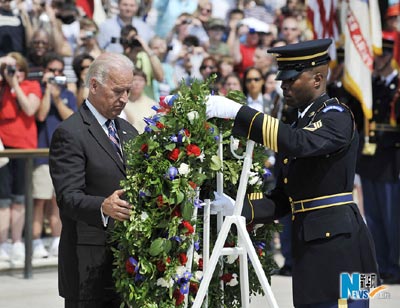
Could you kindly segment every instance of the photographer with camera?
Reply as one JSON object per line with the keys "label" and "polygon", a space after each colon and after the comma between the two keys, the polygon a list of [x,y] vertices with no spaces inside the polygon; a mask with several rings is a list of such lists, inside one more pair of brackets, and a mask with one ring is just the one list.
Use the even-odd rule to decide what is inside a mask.
{"label": "photographer with camera", "polygon": [[[42,87],[43,97],[38,111],[36,115],[38,131],[38,148],[48,148],[53,134],[58,125],[77,110],[76,98],[72,92],[66,88],[67,80],[63,73],[64,67],[64,62],[63,57],[55,53],[47,53],[44,58],[44,74],[42,80]],[[35,160],[35,168],[33,174],[33,194],[34,202],[33,225],[33,258],[43,258],[58,255],[58,246],[61,229],[61,222],[59,217],[59,213],[49,172],[48,158],[40,158]],[[49,218],[52,240],[49,251],[46,250],[40,237],[42,233],[44,216],[45,212],[49,213]],[[50,207],[49,211],[45,211],[45,205]]]}
{"label": "photographer with camera", "polygon": [[[83,53],[87,53],[91,55],[94,59],[98,57],[103,51],[100,47],[96,39],[98,31],[98,27],[93,20],[86,17],[80,18],[80,34],[77,40],[77,47],[75,51],[75,56]],[[76,77],[79,78],[79,76]]]}
{"label": "photographer with camera", "polygon": [[[34,116],[39,107],[41,97],[40,84],[36,81],[26,80],[28,73],[28,64],[25,58],[19,53],[13,51],[0,59],[0,138],[4,144],[5,148],[18,149],[31,149],[37,147],[37,130]],[[8,164],[0,168],[0,259],[10,261],[14,264],[22,264],[25,256],[24,245],[22,242],[22,235],[24,224],[25,202],[25,187],[26,183],[25,172],[25,160],[12,158]],[[11,231],[11,247],[8,241],[9,231]]]}
{"label": "photographer with camera", "polygon": [[135,67],[141,70],[145,73],[146,77],[146,81],[145,94],[152,99],[154,99],[154,92],[152,82],[153,78],[158,81],[163,81],[164,77],[164,74],[161,62],[157,55],[153,51],[138,33],[137,29],[131,25],[126,25],[121,29],[120,38],[120,42],[123,47],[123,53],[134,63]]}

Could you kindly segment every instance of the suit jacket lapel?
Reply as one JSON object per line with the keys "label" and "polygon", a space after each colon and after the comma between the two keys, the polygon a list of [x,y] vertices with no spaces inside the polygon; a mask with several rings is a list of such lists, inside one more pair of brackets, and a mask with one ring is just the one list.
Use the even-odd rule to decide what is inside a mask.
{"label": "suit jacket lapel", "polygon": [[108,137],[105,133],[103,129],[94,116],[84,103],[80,109],[80,112],[84,122],[88,127],[88,131],[98,143],[116,164],[125,176],[125,165],[122,163]]}

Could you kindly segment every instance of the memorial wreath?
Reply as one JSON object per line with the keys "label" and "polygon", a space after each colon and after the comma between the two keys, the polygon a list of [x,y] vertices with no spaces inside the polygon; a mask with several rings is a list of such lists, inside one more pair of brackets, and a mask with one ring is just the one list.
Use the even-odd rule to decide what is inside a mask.
{"label": "memorial wreath", "polygon": [[[210,94],[210,85],[215,79],[211,78],[204,83],[196,81],[189,86],[181,85],[175,97],[167,102],[162,97],[155,116],[146,120],[147,125],[144,133],[138,136],[126,146],[127,177],[121,184],[126,192],[126,198],[133,206],[130,220],[125,222],[116,222],[112,238],[116,243],[114,250],[114,276],[117,291],[122,297],[126,307],[167,308],[184,306],[186,294],[189,304],[193,302],[203,275],[202,242],[202,199],[213,199],[213,190],[216,184],[216,173],[220,171],[224,173],[224,190],[228,195],[235,196],[243,162],[231,156],[229,148],[232,120],[207,120],[205,102]],[[224,258],[214,273],[209,290],[209,307],[240,307],[239,270],[239,258],[230,256]],[[270,245],[273,233],[277,230],[276,225],[264,225],[260,226],[249,226],[249,233],[267,276],[275,266]],[[248,188],[249,192],[262,191],[265,177],[271,174],[264,166],[264,148],[256,146]],[[252,294],[263,292],[253,269],[249,274],[249,286]],[[224,157],[222,161],[217,154],[220,131],[223,133]],[[236,233],[232,229],[225,245],[235,247]],[[236,140],[233,145],[238,152],[244,151],[245,140]],[[231,92],[227,96],[237,101],[243,101],[243,94],[239,92]],[[217,232],[212,232],[211,244],[216,241]],[[193,254],[189,253],[193,247]]]}

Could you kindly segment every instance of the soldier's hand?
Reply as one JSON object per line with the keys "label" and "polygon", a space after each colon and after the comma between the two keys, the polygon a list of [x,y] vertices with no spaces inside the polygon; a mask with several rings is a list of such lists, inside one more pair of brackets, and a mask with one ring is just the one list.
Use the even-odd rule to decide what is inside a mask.
{"label": "soldier's hand", "polygon": [[209,96],[206,102],[206,112],[207,118],[212,118],[214,117],[226,119],[226,118],[230,119],[234,119],[242,105],[238,103],[223,96]]}
{"label": "soldier's hand", "polygon": [[223,193],[223,194],[217,193],[219,192],[214,192],[215,198],[215,199],[211,204],[211,210],[216,211],[221,211],[224,217],[225,216],[229,216],[233,215],[235,203],[235,200],[233,199],[229,196]]}
{"label": "soldier's hand", "polygon": [[102,204],[102,210],[104,215],[111,217],[114,219],[121,221],[129,220],[132,206],[126,201],[120,198],[124,193],[123,189],[118,190],[114,191],[114,193],[105,199]]}

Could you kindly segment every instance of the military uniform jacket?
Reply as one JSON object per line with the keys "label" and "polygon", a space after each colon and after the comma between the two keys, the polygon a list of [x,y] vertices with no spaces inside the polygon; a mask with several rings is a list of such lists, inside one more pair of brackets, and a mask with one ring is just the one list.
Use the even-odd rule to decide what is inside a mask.
{"label": "military uniform jacket", "polygon": [[[244,106],[240,110],[235,120],[233,133],[246,137],[264,145],[279,153],[277,158],[283,165],[277,177],[277,186],[268,197],[260,200],[254,200],[250,197],[245,201],[243,213],[247,219],[256,223],[269,222],[290,212],[293,202],[346,193],[351,197],[353,187],[358,141],[357,134],[354,129],[354,122],[350,111],[336,100],[323,95],[314,102],[305,115],[292,126]],[[370,236],[355,204],[351,201],[340,205],[324,207],[322,202],[320,209],[309,209],[293,214],[292,250],[293,254],[293,297],[295,305],[319,303],[339,299],[340,284],[339,277],[341,272],[377,273],[373,244]]]}
{"label": "military uniform jacket", "polygon": [[[396,122],[394,126],[390,124],[391,101],[398,90],[399,79],[398,75],[390,81],[386,86],[385,82],[378,79],[374,79],[372,84],[373,88],[373,115],[370,127],[370,142],[375,143],[377,147],[374,155],[360,155],[357,170],[361,177],[375,181],[388,182],[393,182],[398,181],[400,172],[400,102],[396,101],[394,110]],[[361,138],[361,143],[360,148],[362,150],[364,138]]]}

